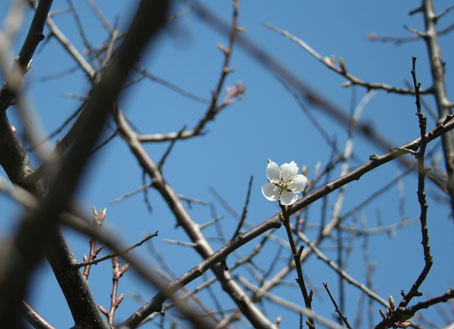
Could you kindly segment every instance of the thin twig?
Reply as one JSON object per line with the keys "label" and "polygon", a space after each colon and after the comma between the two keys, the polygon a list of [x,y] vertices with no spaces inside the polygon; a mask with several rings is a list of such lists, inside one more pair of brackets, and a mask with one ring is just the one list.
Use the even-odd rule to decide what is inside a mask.
{"label": "thin twig", "polygon": [[94,147],[91,153],[91,155],[92,155],[105,146],[117,136],[117,132],[115,130],[114,132],[110,134],[107,138]]}
{"label": "thin twig", "polygon": [[96,1],[90,0],[87,1],[93,12],[98,19],[107,31],[111,34],[113,34],[113,28],[108,21],[101,11],[100,11],[95,2]]}
{"label": "thin twig", "polygon": [[[268,292],[264,292],[264,297],[268,298],[272,302],[279,305],[283,306],[288,309],[313,318],[316,321],[328,328],[333,329],[346,329],[342,326],[325,318],[317,314],[311,310],[307,308],[302,307],[289,301],[288,300],[275,295]],[[256,293],[260,291],[259,287],[256,286],[241,276],[239,278],[240,282],[246,286],[247,288]]]}
{"label": "thin twig", "polygon": [[180,130],[177,135],[175,139],[172,140],[169,146],[162,157],[158,164],[159,171],[160,170],[162,170],[162,167],[164,163],[174,146],[176,142],[181,136],[184,132],[187,127],[185,124]]}
{"label": "thin twig", "polygon": [[[373,283],[372,278],[375,267],[370,261],[369,252],[369,237],[365,234],[363,241],[363,249],[365,269],[366,285],[369,289],[373,290]],[[373,316],[373,300],[368,298],[367,303],[367,309],[368,327],[371,328],[373,327],[373,321],[374,317]],[[368,225],[366,216],[362,216],[361,224],[364,229],[366,229]]]}
{"label": "thin twig", "polygon": [[155,232],[155,233],[147,235],[147,236],[140,241],[133,245],[119,252],[114,252],[101,258],[86,262],[82,262],[74,264],[75,267],[80,267],[90,265],[95,265],[99,263],[117,256],[123,255],[136,248],[140,246],[147,241],[152,238],[158,236],[158,231]]}
{"label": "thin twig", "polygon": [[[73,4],[72,0],[66,0],[69,6],[69,8],[74,18],[78,30],[84,46],[86,47],[87,51],[88,54],[91,55],[93,54],[92,47],[84,30],[83,27],[81,20]],[[91,63],[93,67],[94,65],[92,55],[91,57]]]}
{"label": "thin twig", "polygon": [[363,284],[357,281],[344,270],[336,265],[336,264],[320,251],[320,249],[316,247],[315,243],[311,242],[308,237],[301,232],[297,232],[300,239],[309,246],[309,247],[317,256],[320,259],[333,269],[336,273],[344,278],[348,282],[362,291],[370,298],[375,300],[384,306],[388,308],[388,303],[381,297]]}
{"label": "thin twig", "polygon": [[[228,47],[222,47],[220,48],[224,55],[224,60],[222,65],[221,74],[213,93],[209,104],[204,116],[199,121],[194,128],[180,135],[179,139],[186,139],[203,134],[203,130],[208,122],[214,120],[217,115],[227,106],[231,104],[230,102],[223,102],[218,105],[218,101],[227,76],[233,70],[229,67],[231,56],[237,35],[239,31],[238,24],[238,16],[239,0],[233,0],[233,18],[229,33],[229,42]],[[177,138],[177,133],[168,133],[166,134],[138,135],[138,139],[142,142],[159,142],[171,140]],[[238,85],[231,88],[237,88],[238,93],[242,93],[246,90],[242,85]],[[200,7],[197,5],[192,8],[196,10]]]}
{"label": "thin twig", "polygon": [[251,175],[248,186],[248,189],[245,203],[243,209],[237,228],[234,233],[232,237],[233,240],[239,233],[242,227],[247,215],[247,211],[250,198],[251,191],[253,180],[253,176]]}
{"label": "thin twig", "polygon": [[[303,250],[303,246],[302,245],[298,251],[293,237],[293,233],[291,229],[289,215],[286,206],[280,204],[282,212],[283,220],[286,231],[294,260],[295,266],[297,272],[298,278],[296,279],[302,293],[304,299],[305,305],[307,309],[312,310],[312,298],[313,292],[308,293],[305,283],[302,271],[301,264],[301,254]],[[309,317],[307,323],[310,329],[315,329],[315,325],[313,317]]]}
{"label": "thin twig", "polygon": [[[412,42],[413,41],[417,41],[421,39],[420,35],[415,33],[412,35],[408,37],[403,37],[383,36],[379,36],[374,33],[371,33],[367,35],[367,39],[371,41],[374,41],[386,43],[390,42],[395,44],[395,46],[398,46],[404,43]],[[448,34],[449,33],[454,30],[454,24],[452,24],[447,27],[436,32],[439,36]]]}
{"label": "thin twig", "polygon": [[303,111],[306,116],[313,125],[319,132],[322,137],[327,143],[332,148],[337,151],[334,138],[330,137],[323,124],[318,122],[316,117],[313,115],[311,111],[309,111],[298,93],[296,92],[285,83],[285,81],[279,80],[284,87],[294,98],[297,102],[300,107]]}
{"label": "thin twig", "polygon": [[427,146],[426,125],[426,118],[422,112],[419,91],[420,85],[417,81],[416,76],[416,57],[412,57],[412,63],[413,63],[411,72],[416,93],[415,95],[416,99],[417,114],[420,128],[421,140],[419,150],[416,155],[418,166],[418,189],[417,193],[420,206],[420,218],[422,242],[425,263],[424,267],[408,293],[402,292],[403,297],[397,309],[393,307],[390,308],[387,315],[380,323],[376,325],[375,329],[380,329],[387,328],[398,325],[409,319],[409,315],[406,308],[413,297],[423,295],[419,292],[419,288],[427,276],[431,268],[433,261],[430,251],[427,221],[427,201],[425,195],[425,181],[426,171],[424,163],[426,144]]}
{"label": "thin twig", "polygon": [[[397,88],[386,84],[372,83],[367,82],[357,78],[348,72],[345,68],[344,64],[335,65],[334,61],[330,58],[324,57],[319,54],[312,48],[306,43],[302,40],[291,34],[287,31],[280,29],[269,24],[265,24],[265,28],[266,27],[279,33],[298,44],[310,54],[322,63],[327,67],[333,71],[341,75],[349,80],[349,84],[344,86],[359,85],[364,87],[369,90],[374,89],[379,89],[399,94],[413,95],[415,91],[401,88]],[[421,90],[421,94],[427,94],[432,92],[431,88],[426,90]]]}
{"label": "thin twig", "polygon": [[119,282],[120,279],[129,268],[128,263],[120,267],[120,263],[116,256],[112,258],[113,270],[113,277],[112,279],[113,283],[111,296],[111,300],[110,309],[108,313],[102,306],[99,307],[101,311],[107,317],[109,325],[113,325],[114,321],[115,314],[121,302],[123,301],[125,294],[123,293],[117,298]]}
{"label": "thin twig", "polygon": [[202,104],[209,104],[210,100],[207,99],[196,95],[175,85],[168,81],[164,79],[152,74],[146,70],[135,66],[134,70],[139,73],[144,77],[161,85],[181,95]]}
{"label": "thin twig", "polygon": [[152,206],[149,197],[147,185],[148,187],[149,183],[148,185],[146,181],[147,179],[147,175],[145,171],[143,169],[142,172],[142,186],[143,196],[144,202],[146,206],[149,213],[151,214],[152,212]]}
{"label": "thin twig", "polygon": [[[92,238],[91,238],[89,242],[90,248],[88,259],[85,254],[83,258],[85,263],[86,262],[90,263],[84,266],[83,276],[84,276],[87,280],[91,269],[91,264],[93,261],[101,251],[104,247],[100,246],[96,249],[96,240]],[[107,209],[100,210],[100,212],[97,211],[96,207],[93,207],[93,225],[99,229],[102,225],[105,219]]]}
{"label": "thin twig", "polygon": [[420,84],[417,82],[415,69],[416,57],[413,57],[413,68],[411,72],[412,74],[416,92],[416,103],[420,129],[421,139],[421,145],[417,155],[418,165],[418,201],[420,205],[420,212],[421,231],[424,254],[425,265],[423,270],[413,285],[409,293],[405,295],[398,307],[406,307],[413,297],[419,295],[418,289],[426,277],[433,263],[433,260],[430,251],[427,221],[427,209],[428,207],[424,189],[425,189],[425,179],[426,171],[424,163],[425,151],[427,142],[426,139],[426,118],[422,112],[420,100],[419,89]]}
{"label": "thin twig", "polygon": [[348,320],[345,316],[341,310],[338,306],[331,292],[328,287],[328,285],[325,281],[323,284],[335,308],[335,310],[339,315],[340,317],[347,327],[347,328],[352,329],[352,328]]}

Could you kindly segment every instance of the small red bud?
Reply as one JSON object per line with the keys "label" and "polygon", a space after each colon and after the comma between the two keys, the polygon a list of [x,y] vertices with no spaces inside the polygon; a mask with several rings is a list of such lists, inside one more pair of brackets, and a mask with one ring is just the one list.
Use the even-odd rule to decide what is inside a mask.
{"label": "small red bud", "polygon": [[391,310],[395,310],[395,302],[392,295],[390,295],[389,298],[389,302]]}
{"label": "small red bud", "polygon": [[121,275],[125,273],[127,270],[128,272],[129,266],[129,264],[126,264],[121,268],[120,273],[121,271]]}
{"label": "small red bud", "polygon": [[123,293],[117,298],[116,302],[117,306],[122,302],[125,296],[125,294]]}
{"label": "small red bud", "polygon": [[107,316],[108,314],[107,310],[102,306],[100,305],[98,305],[99,310],[105,315]]}

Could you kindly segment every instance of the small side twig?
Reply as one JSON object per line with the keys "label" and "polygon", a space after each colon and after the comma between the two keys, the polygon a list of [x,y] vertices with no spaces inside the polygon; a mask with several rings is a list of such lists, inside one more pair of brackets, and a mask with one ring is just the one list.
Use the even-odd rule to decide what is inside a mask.
{"label": "small side twig", "polygon": [[248,189],[245,204],[241,215],[240,220],[234,234],[233,233],[232,239],[234,239],[239,233],[242,227],[247,215],[247,211],[250,198],[250,196],[253,180],[253,175],[251,175],[248,186]]}
{"label": "small side twig", "polygon": [[[93,238],[91,238],[89,243],[90,247],[89,257],[88,258],[85,254],[83,258],[84,259],[84,263],[87,263],[84,267],[83,275],[87,280],[89,275],[91,268],[92,263],[103,248],[104,247],[100,246],[96,248],[96,240]],[[93,224],[99,229],[102,225],[106,215],[106,209],[103,210],[98,213],[98,212],[94,206],[93,209]]]}
{"label": "small side twig", "polygon": [[335,310],[339,315],[340,317],[347,327],[347,328],[352,329],[352,328],[348,320],[345,316],[341,310],[338,306],[331,292],[328,287],[328,285],[325,281],[323,284],[323,285],[327,292],[335,308]]}
{"label": "small side twig", "polygon": [[445,10],[440,13],[441,14],[436,15],[435,20],[436,22],[445,15],[454,9],[454,5],[450,5],[452,6],[447,7]]}
{"label": "small side twig", "polygon": [[311,242],[307,236],[301,232],[298,232],[298,235],[301,240],[308,245],[311,250],[316,254],[318,258],[324,262],[334,270],[337,274],[341,276],[348,282],[361,290],[370,298],[387,307],[388,305],[386,301],[372,290],[363,284],[357,281],[344,270],[340,268],[331,260],[324,254],[317,247],[315,243]]}
{"label": "small side twig", "polygon": [[199,103],[204,104],[209,104],[210,101],[207,99],[196,95],[168,81],[153,74],[142,68],[136,67],[133,69],[141,75],[141,77],[146,78],[163,86],[187,98]]}
{"label": "small side twig", "polygon": [[158,231],[155,232],[155,233],[147,235],[147,236],[140,241],[129,247],[125,249],[120,252],[114,252],[98,259],[94,259],[91,261],[79,263],[75,264],[76,267],[79,267],[91,265],[95,265],[99,263],[117,256],[125,254],[134,249],[140,246],[147,241],[152,238],[158,236]]}
{"label": "small side twig", "polygon": [[93,12],[98,19],[107,31],[111,34],[113,34],[113,28],[110,24],[107,19],[101,11],[93,0],[88,0],[87,2],[91,8]]}
{"label": "small side twig", "polygon": [[[87,54],[91,55],[92,54],[94,53],[92,49],[92,47],[85,32],[80,18],[73,4],[72,0],[67,0],[68,6],[69,6],[69,10],[72,14],[74,18],[78,31],[84,45],[87,50]],[[94,58],[90,58],[90,59],[92,66],[94,66],[93,59]]]}
{"label": "small side twig", "polygon": [[[375,33],[371,33],[367,35],[367,39],[371,41],[375,41],[385,43],[394,43],[395,46],[398,46],[404,43],[421,40],[420,39],[420,35],[414,32],[411,36],[405,37],[383,36],[379,36]],[[454,30],[454,24],[452,24],[447,27],[436,32],[439,36],[448,34]]]}
{"label": "small side twig", "polygon": [[171,142],[169,146],[159,162],[158,165],[159,170],[161,170],[164,163],[174,146],[177,140],[180,139],[184,131],[185,131],[187,127],[185,124],[180,130],[177,135],[175,139],[171,140]]}
{"label": "small side twig", "polygon": [[149,197],[148,192],[148,188],[145,187],[149,185],[146,181],[147,177],[147,176],[145,171],[142,171],[142,182],[143,190],[142,188],[143,194],[144,202],[146,206],[149,213],[151,214],[152,212],[152,206]]}
{"label": "small side twig", "polygon": [[451,288],[444,294],[440,296],[435,297],[425,301],[420,302],[406,309],[407,313],[412,315],[416,313],[417,311],[428,308],[439,303],[445,303],[449,300],[454,298],[454,289],[452,288]]}
{"label": "small side twig", "polygon": [[126,264],[121,267],[117,257],[116,256],[112,258],[113,268],[113,279],[112,277],[113,284],[111,296],[111,303],[109,313],[103,306],[99,306],[100,311],[106,316],[110,325],[113,325],[115,313],[123,299],[125,295],[123,292],[117,299],[119,280],[123,275],[129,268],[129,264]]}

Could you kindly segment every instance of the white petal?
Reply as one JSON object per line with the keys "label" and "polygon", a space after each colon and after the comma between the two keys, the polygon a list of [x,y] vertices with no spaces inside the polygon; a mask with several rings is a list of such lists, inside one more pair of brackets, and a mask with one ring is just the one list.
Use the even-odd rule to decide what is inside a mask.
{"label": "white petal", "polygon": [[270,182],[273,182],[278,183],[280,180],[281,171],[278,165],[274,162],[270,160],[269,161],[269,162],[266,169],[266,174]]}
{"label": "white petal", "polygon": [[296,193],[289,191],[283,191],[283,192],[280,196],[280,204],[283,205],[290,205],[296,202],[298,198],[298,196]]}
{"label": "white petal", "polygon": [[307,182],[307,178],[303,175],[299,174],[300,175],[296,175],[293,179],[293,181],[291,185],[291,188],[295,193],[299,193],[303,192],[306,186]]}
{"label": "white petal", "polygon": [[273,184],[271,183],[267,183],[262,186],[262,193],[266,199],[267,199],[270,201],[275,201],[279,200],[279,188]]}
{"label": "white petal", "polygon": [[290,178],[298,174],[298,167],[294,161],[293,161],[289,163],[285,163],[281,165],[282,175],[282,179],[285,181],[292,179]]}

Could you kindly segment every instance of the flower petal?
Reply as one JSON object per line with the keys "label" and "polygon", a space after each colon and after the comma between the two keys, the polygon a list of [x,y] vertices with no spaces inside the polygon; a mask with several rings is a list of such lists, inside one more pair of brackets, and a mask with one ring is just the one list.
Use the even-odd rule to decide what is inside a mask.
{"label": "flower petal", "polygon": [[287,206],[292,204],[296,202],[298,198],[298,195],[295,193],[291,191],[286,191],[286,190],[281,194],[280,195],[280,203],[281,205],[285,205]]}
{"label": "flower petal", "polygon": [[280,169],[278,165],[274,162],[270,160],[269,161],[269,162],[266,169],[266,174],[270,182],[279,183],[280,181],[281,170]]}
{"label": "flower petal", "polygon": [[267,183],[262,186],[262,193],[266,199],[267,199],[270,201],[275,201],[279,200],[279,188],[275,185],[271,183]]}
{"label": "flower petal", "polygon": [[307,179],[304,175],[298,174],[300,175],[296,175],[293,179],[291,186],[292,191],[296,193],[300,193],[303,192],[306,186],[308,180]]}
{"label": "flower petal", "polygon": [[289,162],[291,163],[285,163],[281,165],[282,176],[282,180],[287,181],[288,181],[294,176],[298,174],[298,167],[294,161]]}

